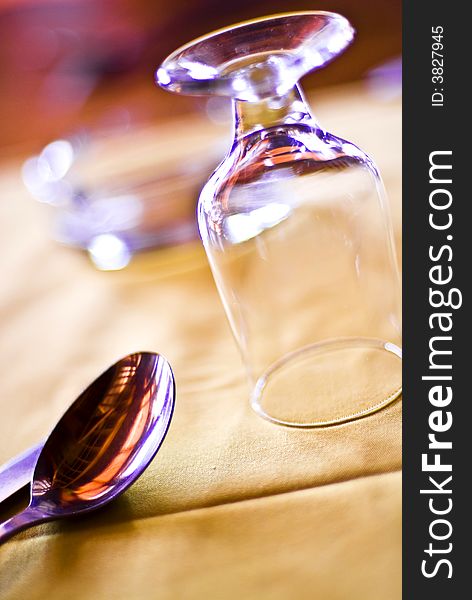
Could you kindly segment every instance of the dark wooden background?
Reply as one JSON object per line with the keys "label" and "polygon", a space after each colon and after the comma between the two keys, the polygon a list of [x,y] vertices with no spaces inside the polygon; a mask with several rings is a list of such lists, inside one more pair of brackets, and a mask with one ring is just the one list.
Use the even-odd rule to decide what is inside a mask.
{"label": "dark wooden background", "polygon": [[321,87],[359,79],[374,67],[401,53],[401,0],[335,0],[329,1],[249,0],[0,0],[0,156],[18,154],[33,149],[58,136],[66,135],[83,125],[104,126],[126,122],[138,123],[177,116],[185,111],[201,109],[203,100],[193,98],[176,98],[155,88],[152,73],[165,56],[178,46],[213,29],[246,19],[291,10],[316,9],[340,12],[352,22],[357,31],[357,39],[352,47],[326,69],[307,77],[304,81],[304,88]]}

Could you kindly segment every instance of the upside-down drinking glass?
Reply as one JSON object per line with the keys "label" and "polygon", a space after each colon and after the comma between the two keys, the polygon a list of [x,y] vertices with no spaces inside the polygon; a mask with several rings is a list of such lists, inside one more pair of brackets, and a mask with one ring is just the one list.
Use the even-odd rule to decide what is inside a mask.
{"label": "upside-down drinking glass", "polygon": [[377,411],[401,394],[400,307],[399,283],[389,211],[378,170],[370,158],[356,146],[325,131],[313,117],[297,83],[303,75],[326,64],[351,42],[354,30],[343,16],[325,12],[305,12],[276,15],[243,23],[211,33],[184,46],[168,57],[157,71],[157,81],[164,89],[185,94],[230,96],[234,109],[234,140],[228,152],[201,192],[198,214],[200,232],[221,298],[244,361],[250,385],[252,406],[260,415],[279,424],[297,427],[327,426],[353,420]]}

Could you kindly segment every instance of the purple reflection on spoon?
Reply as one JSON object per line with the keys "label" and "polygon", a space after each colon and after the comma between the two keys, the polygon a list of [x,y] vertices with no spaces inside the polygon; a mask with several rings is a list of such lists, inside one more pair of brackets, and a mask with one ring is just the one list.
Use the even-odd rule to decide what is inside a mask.
{"label": "purple reflection on spoon", "polygon": [[106,504],[126,490],[144,471],[160,447],[169,427],[174,407],[175,393],[174,377],[169,363],[159,354],[143,352],[128,355],[107,370],[83,392],[62,417],[46,441],[37,461],[31,483],[31,499],[28,507],[4,523],[0,525],[0,543],[17,532],[34,524],[90,511]]}

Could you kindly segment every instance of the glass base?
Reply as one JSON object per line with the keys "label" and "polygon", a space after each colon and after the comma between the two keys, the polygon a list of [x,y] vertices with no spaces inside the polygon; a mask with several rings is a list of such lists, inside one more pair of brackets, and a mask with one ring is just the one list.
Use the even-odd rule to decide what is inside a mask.
{"label": "glass base", "polygon": [[402,389],[402,352],[396,345],[372,338],[346,338],[323,342],[305,347],[286,356],[271,366],[257,382],[251,400],[252,407],[262,417],[279,425],[310,428],[331,426],[359,419],[380,410],[400,396]]}

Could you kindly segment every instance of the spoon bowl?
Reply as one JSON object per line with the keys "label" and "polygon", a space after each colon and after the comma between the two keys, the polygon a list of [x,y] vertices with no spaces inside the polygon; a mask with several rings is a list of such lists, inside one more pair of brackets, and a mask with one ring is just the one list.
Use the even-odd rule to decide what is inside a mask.
{"label": "spoon bowl", "polygon": [[144,471],[160,448],[169,427],[174,407],[175,385],[171,368],[167,360],[158,354],[143,352],[128,355],[109,368],[82,393],[61,418],[49,436],[38,458],[31,482],[31,499],[28,507],[0,526],[0,542],[32,524],[74,515],[96,509],[111,501],[128,488]]}

